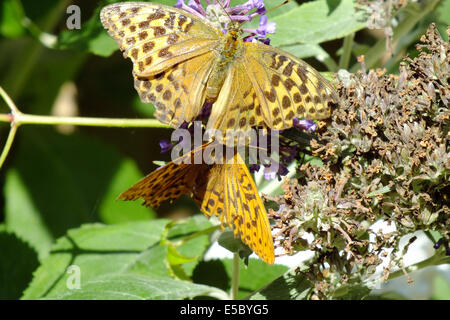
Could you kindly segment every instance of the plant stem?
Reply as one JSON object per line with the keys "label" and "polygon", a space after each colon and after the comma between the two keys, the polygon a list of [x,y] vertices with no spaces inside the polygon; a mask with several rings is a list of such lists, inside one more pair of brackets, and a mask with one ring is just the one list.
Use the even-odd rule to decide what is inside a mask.
{"label": "plant stem", "polygon": [[[3,81],[7,86],[7,90],[13,98],[16,98],[22,90],[39,58],[44,50],[42,43],[37,41],[33,41],[26,44],[26,46],[15,58],[10,67],[8,72]],[[51,32],[60,20],[70,2],[69,0],[62,1],[59,1],[52,9],[42,20],[42,32]],[[27,18],[24,16],[22,22],[27,29],[28,27]]]}
{"label": "plant stem", "polygon": [[232,280],[231,290],[231,294],[230,295],[232,300],[236,300],[238,295],[239,286],[240,270],[240,259],[238,253],[234,253],[233,258]]}
{"label": "plant stem", "polygon": [[0,156],[0,168],[2,167],[10,150],[16,134],[18,126],[14,124],[13,123],[9,132],[7,140]]}
{"label": "plant stem", "polygon": [[[394,29],[392,43],[395,43],[412,29],[416,24],[418,22],[431,11],[435,8],[434,7],[442,0],[428,0],[430,1],[425,1],[423,6],[419,6],[421,4],[413,3],[407,6],[404,11],[408,11],[409,15],[402,20],[398,26]],[[383,38],[378,41],[365,55],[365,60],[366,68],[369,69],[374,67],[382,55],[385,50],[386,40]],[[360,67],[360,63],[356,63],[351,67],[350,71],[354,73],[358,71]]]}
{"label": "plant stem", "polygon": [[[429,266],[435,266],[443,264],[450,264],[450,256],[445,256],[443,251],[441,251],[429,258],[409,266],[405,268],[406,272],[411,272],[419,270]],[[401,269],[390,274],[388,280],[392,280],[393,279],[404,275],[404,271]]]}
{"label": "plant stem", "polygon": [[342,69],[348,69],[349,64],[351,56],[352,49],[355,33],[351,33],[344,38],[343,45],[343,51],[340,57],[339,64],[339,68]]}
{"label": "plant stem", "polygon": [[83,117],[67,117],[47,116],[33,115],[17,112],[12,117],[7,114],[0,114],[0,122],[10,122],[13,117],[12,121],[18,125],[28,124],[41,125],[57,125],[66,124],[82,126],[112,127],[120,127],[124,128],[131,127],[147,127],[168,128],[172,127],[162,123],[155,119],[127,119],[105,118]]}
{"label": "plant stem", "polygon": [[69,117],[45,116],[24,114],[20,111],[12,100],[2,87],[0,87],[0,95],[11,110],[11,114],[0,114],[0,122],[7,122],[11,123],[11,128],[4,148],[0,156],[0,168],[1,168],[10,150],[19,126],[24,124],[45,125],[57,125],[66,124],[82,126],[111,127],[118,127],[123,128],[134,127],[172,128],[170,126],[162,123],[155,119],[126,119],[104,118]]}

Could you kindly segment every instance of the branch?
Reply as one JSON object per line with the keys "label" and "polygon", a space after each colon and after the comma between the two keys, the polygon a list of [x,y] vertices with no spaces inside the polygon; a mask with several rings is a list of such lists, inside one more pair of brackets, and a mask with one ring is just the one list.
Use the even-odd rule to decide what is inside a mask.
{"label": "branch", "polygon": [[18,127],[23,124],[46,125],[56,125],[67,124],[81,126],[112,127],[117,127],[124,128],[135,127],[167,128],[171,128],[171,126],[162,123],[155,119],[132,119],[100,118],[74,117],[45,116],[25,114],[20,111],[12,100],[2,87],[0,87],[0,95],[6,103],[11,111],[11,114],[0,114],[0,122],[7,122],[11,123],[11,128],[5,145],[0,156],[0,168],[2,167],[10,150],[14,140]]}

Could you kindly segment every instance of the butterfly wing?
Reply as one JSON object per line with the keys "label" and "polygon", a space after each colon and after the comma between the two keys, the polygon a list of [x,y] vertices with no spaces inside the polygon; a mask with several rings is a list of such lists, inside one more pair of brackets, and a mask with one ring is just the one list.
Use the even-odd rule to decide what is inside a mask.
{"label": "butterfly wing", "polygon": [[265,208],[258,193],[257,189],[249,172],[240,155],[236,153],[232,163],[228,163],[220,165],[215,165],[209,174],[209,178],[201,208],[204,213],[208,216],[214,214],[219,217],[222,223],[233,229],[236,237],[239,236],[243,242],[249,246],[252,250],[268,264],[274,263],[274,252],[273,243],[270,226]]}
{"label": "butterfly wing", "polygon": [[246,74],[246,70],[243,64],[239,62],[235,62],[229,69],[217,99],[213,105],[207,125],[207,129],[219,129],[223,133],[227,132],[246,131],[253,127],[266,125],[262,116],[259,102],[252,84]]}
{"label": "butterfly wing", "polygon": [[303,61],[279,49],[256,43],[244,43],[244,51],[238,56],[229,69],[217,100],[214,104],[207,126],[208,129],[217,128],[223,132],[241,130],[245,131],[255,126],[280,130],[293,127],[293,117],[301,117],[307,119],[324,119],[330,116],[332,106],[337,103],[337,96],[331,84],[314,69]]}
{"label": "butterfly wing", "polygon": [[175,199],[185,194],[197,193],[197,189],[204,189],[204,183],[198,184],[198,177],[203,177],[208,175],[209,170],[209,166],[205,164],[194,164],[195,153],[200,152],[208,145],[206,144],[198,148],[169,163],[162,167],[155,170],[118,196],[118,199],[127,200],[133,200],[144,199],[143,205],[147,206],[158,207],[163,201]]}
{"label": "butterfly wing", "polygon": [[124,2],[106,6],[101,11],[100,16],[103,26],[118,44],[124,55],[133,61],[133,69],[135,74],[142,77],[155,75],[180,62],[210,51],[218,39],[217,29],[212,26],[206,19],[202,19],[183,10],[159,4],[139,2]]}
{"label": "butterfly wing", "polygon": [[[203,91],[214,61],[211,51],[217,46],[220,34],[219,30],[210,24],[208,20],[200,18],[183,10],[159,4],[131,2],[126,2],[109,5],[103,8],[100,15],[103,26],[107,29],[109,34],[115,39],[124,55],[132,60],[136,88],[143,102],[153,102],[157,109],[155,116],[161,121],[177,127],[184,121],[191,121],[200,111],[204,101]],[[183,114],[182,109],[186,110]]]}
{"label": "butterfly wing", "polygon": [[197,116],[200,112],[205,100],[205,83],[200,79],[207,79],[211,72],[214,61],[213,53],[210,52],[180,63],[157,75],[152,77],[139,77],[134,73],[134,85],[140,96],[141,101],[145,103],[152,102],[156,108],[154,115],[157,119],[164,123],[169,123],[176,128],[185,121],[189,122]]}
{"label": "butterfly wing", "polygon": [[331,84],[314,69],[305,62],[288,53],[277,48],[258,43],[244,43],[245,49],[241,62],[244,66],[248,77],[252,84],[261,107],[261,113],[267,126],[273,129],[286,129],[292,127],[292,118],[297,117],[303,117],[307,119],[324,119],[330,117],[332,106],[338,103],[338,98]]}

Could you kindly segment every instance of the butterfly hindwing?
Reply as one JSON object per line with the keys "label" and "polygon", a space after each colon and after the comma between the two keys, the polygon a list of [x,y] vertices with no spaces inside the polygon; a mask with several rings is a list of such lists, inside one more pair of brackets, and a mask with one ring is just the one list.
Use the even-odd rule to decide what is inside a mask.
{"label": "butterfly hindwing", "polygon": [[223,133],[227,132],[246,131],[257,126],[265,126],[264,118],[262,117],[259,103],[254,89],[246,74],[244,65],[240,63],[234,63],[228,72],[218,97],[212,108],[211,114],[208,120],[207,129],[219,129]]}
{"label": "butterfly hindwing", "polygon": [[339,101],[330,83],[325,79],[314,69],[303,61],[277,48],[257,43],[245,43],[244,63],[249,79],[252,83],[261,106],[261,112],[264,117],[267,126],[273,129],[286,129],[292,127],[292,118],[297,117],[303,117],[307,119],[324,119],[330,116],[332,106]]}

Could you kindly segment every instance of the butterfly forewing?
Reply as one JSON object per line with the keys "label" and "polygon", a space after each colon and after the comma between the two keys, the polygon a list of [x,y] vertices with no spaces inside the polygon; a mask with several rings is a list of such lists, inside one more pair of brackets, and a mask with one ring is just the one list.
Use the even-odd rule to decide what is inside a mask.
{"label": "butterfly forewing", "polygon": [[199,176],[206,176],[209,170],[209,166],[205,164],[194,164],[196,154],[201,152],[208,144],[205,144],[199,147],[156,170],[139,181],[127,190],[119,195],[117,199],[128,200],[136,200],[140,199],[144,200],[143,205],[147,206],[158,207],[164,201],[179,198],[181,195],[194,193],[205,187],[199,184]]}
{"label": "butterfly forewing", "polygon": [[135,73],[140,76],[149,76],[157,74],[175,64],[211,50],[212,46],[218,41],[216,29],[209,26],[207,20],[202,21],[197,17],[187,12],[160,4],[133,2],[126,2],[109,5],[103,8],[100,14],[102,23],[119,45],[125,56],[132,59]]}
{"label": "butterfly forewing", "polygon": [[234,230],[235,236],[240,238],[246,244],[260,257],[267,263],[272,264],[274,261],[274,254],[273,243],[270,226],[265,208],[262,202],[252,178],[240,155],[237,152],[231,163],[227,163],[220,165],[216,165],[211,172],[204,199],[202,205],[202,210],[208,215],[214,214],[219,217],[220,221]]}
{"label": "butterfly forewing", "polygon": [[204,89],[212,67],[215,61],[212,50],[218,45],[218,30],[210,25],[209,22],[182,10],[158,4],[133,2],[126,2],[109,5],[102,9],[100,16],[104,26],[119,45],[124,55],[133,61],[133,75],[135,79],[135,87],[143,102],[152,102],[156,108],[155,117],[161,121],[177,127],[185,121],[191,121],[200,111],[204,102]]}
{"label": "butterfly forewing", "polygon": [[165,123],[170,123],[175,127],[181,125],[184,121],[189,122],[198,115],[205,100],[205,95],[204,84],[196,79],[207,78],[210,74],[213,61],[211,52],[198,56],[174,66],[156,76],[150,77],[139,77],[134,73],[135,87],[143,103],[152,102],[156,105],[155,117]]}

